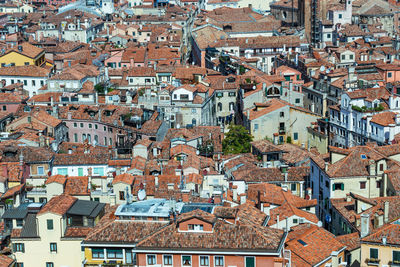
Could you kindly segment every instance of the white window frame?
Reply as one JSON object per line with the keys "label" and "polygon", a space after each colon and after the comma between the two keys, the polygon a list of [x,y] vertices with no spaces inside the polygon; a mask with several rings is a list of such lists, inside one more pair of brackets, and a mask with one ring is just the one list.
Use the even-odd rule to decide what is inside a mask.
{"label": "white window frame", "polygon": [[[214,257],[214,267],[218,267],[225,266],[225,260],[224,256],[217,255],[215,256]],[[216,265],[216,257],[222,257],[223,262],[222,265]]]}
{"label": "white window frame", "polygon": [[[40,175],[44,175],[45,174],[45,170],[43,166],[37,166],[37,174]],[[43,172],[41,173],[40,174],[39,169],[43,169]]]}
{"label": "white window frame", "polygon": [[[146,254],[146,266],[152,266],[157,264],[157,255],[155,254]],[[154,256],[155,260],[155,263],[153,264],[149,264],[149,260],[148,262],[149,256]]]}
{"label": "white window frame", "polygon": [[[173,256],[172,254],[166,254],[162,255],[163,259],[162,257],[163,265],[164,266],[173,266],[174,263]],[[165,255],[166,256],[170,256],[172,260],[172,263],[170,264],[166,264],[164,260]]]}
{"label": "white window frame", "polygon": [[[199,266],[201,267],[206,266],[210,266],[210,256],[206,255],[199,255]],[[201,265],[201,259],[202,257],[206,257],[208,260],[208,265]]]}

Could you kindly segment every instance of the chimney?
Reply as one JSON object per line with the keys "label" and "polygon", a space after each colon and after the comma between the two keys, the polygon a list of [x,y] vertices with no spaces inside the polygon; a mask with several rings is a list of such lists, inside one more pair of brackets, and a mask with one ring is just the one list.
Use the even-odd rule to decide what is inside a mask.
{"label": "chimney", "polygon": [[72,114],[73,113],[69,112],[67,114],[67,119],[70,120],[72,119]]}
{"label": "chimney", "polygon": [[386,201],[384,203],[384,223],[388,223],[389,219],[389,203],[390,202]]}
{"label": "chimney", "polygon": [[72,154],[72,149],[70,147],[68,150],[68,154]]}
{"label": "chimney", "polygon": [[328,167],[329,163],[327,162],[325,162],[325,169],[324,167],[325,173],[328,169]]}
{"label": "chimney", "polygon": [[182,190],[182,202],[189,202],[190,192],[191,191],[187,189],[183,189],[185,190]]}
{"label": "chimney", "polygon": [[346,194],[346,202],[351,202],[352,198],[350,194]]}
{"label": "chimney", "polygon": [[362,214],[361,217],[361,228],[360,237],[362,238],[368,235],[369,235],[369,223],[370,215],[368,214]]}
{"label": "chimney", "polygon": [[[155,183],[155,187],[158,188],[159,184],[159,181],[158,176],[155,176],[154,179]],[[169,183],[168,186],[168,190],[170,190],[169,187]]]}
{"label": "chimney", "polygon": [[213,194],[214,198],[214,202],[215,204],[219,204],[223,202],[222,201],[221,194]]}
{"label": "chimney", "polygon": [[240,204],[242,204],[246,203],[246,194],[244,193],[240,195]]}
{"label": "chimney", "polygon": [[237,185],[233,185],[235,186],[232,186],[233,197],[233,201],[238,201],[238,198]]}

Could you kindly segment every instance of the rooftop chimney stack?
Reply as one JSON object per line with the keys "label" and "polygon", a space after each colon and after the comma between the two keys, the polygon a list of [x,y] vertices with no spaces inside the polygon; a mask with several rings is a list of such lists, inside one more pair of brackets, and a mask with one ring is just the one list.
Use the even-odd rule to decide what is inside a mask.
{"label": "rooftop chimney stack", "polygon": [[361,217],[361,233],[360,231],[361,238],[362,238],[368,235],[370,230],[369,229],[369,223],[370,215],[368,214],[362,214]]}

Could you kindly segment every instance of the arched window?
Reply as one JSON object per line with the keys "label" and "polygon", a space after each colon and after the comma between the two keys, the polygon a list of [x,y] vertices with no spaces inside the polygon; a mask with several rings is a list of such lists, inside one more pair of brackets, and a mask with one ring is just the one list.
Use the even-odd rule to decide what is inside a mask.
{"label": "arched window", "polygon": [[222,111],[222,103],[218,103],[218,111]]}
{"label": "arched window", "polygon": [[280,93],[279,89],[275,87],[270,87],[272,88],[267,89],[267,95],[279,95]]}
{"label": "arched window", "polygon": [[229,111],[230,111],[234,110],[234,106],[235,108],[234,103],[235,102],[230,102],[229,105]]}

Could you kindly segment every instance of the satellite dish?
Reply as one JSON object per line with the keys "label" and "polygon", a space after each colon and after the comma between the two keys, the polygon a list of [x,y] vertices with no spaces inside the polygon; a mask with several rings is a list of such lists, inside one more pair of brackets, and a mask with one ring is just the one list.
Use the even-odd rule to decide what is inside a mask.
{"label": "satellite dish", "polygon": [[324,65],[323,64],[320,68],[321,73],[322,72],[326,70],[324,69],[326,69]]}
{"label": "satellite dish", "polygon": [[145,189],[140,189],[138,192],[138,200],[142,201],[143,200],[146,198],[146,193]]}

